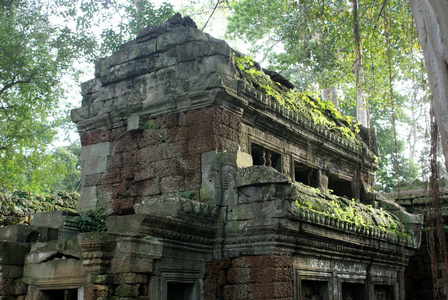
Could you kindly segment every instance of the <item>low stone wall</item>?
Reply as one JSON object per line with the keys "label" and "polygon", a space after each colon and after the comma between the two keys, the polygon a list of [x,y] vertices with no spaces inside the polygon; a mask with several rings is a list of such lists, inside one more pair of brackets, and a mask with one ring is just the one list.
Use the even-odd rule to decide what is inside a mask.
{"label": "low stone wall", "polygon": [[48,212],[58,210],[64,210],[72,212],[76,212],[76,207],[79,197],[78,193],[59,192],[57,195],[51,196],[34,195],[28,192],[21,192],[17,191],[12,193],[6,192],[0,192],[0,227],[3,226],[27,223],[29,224],[31,216],[32,215],[39,212]]}
{"label": "low stone wall", "polygon": [[[394,188],[392,192],[385,195],[389,198],[394,200],[408,211],[415,214],[424,213],[427,208],[431,206],[432,197],[431,192],[431,188],[428,182],[423,182],[419,180],[415,180],[412,182],[401,182],[396,186]],[[439,196],[443,204],[448,204],[448,178],[441,178],[438,183],[439,189]],[[446,207],[442,212],[444,216],[448,215]]]}

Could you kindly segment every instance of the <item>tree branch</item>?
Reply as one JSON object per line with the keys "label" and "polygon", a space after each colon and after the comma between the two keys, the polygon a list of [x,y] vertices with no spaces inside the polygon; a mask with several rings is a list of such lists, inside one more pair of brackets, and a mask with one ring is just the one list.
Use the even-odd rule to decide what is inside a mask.
{"label": "tree branch", "polygon": [[382,4],[382,6],[377,18],[377,22],[375,23],[377,23],[374,28],[374,30],[375,32],[377,28],[379,23],[378,22],[380,17],[381,17],[386,5],[387,1],[388,0],[384,0]]}
{"label": "tree branch", "polygon": [[212,12],[206,22],[201,30],[202,31],[204,31],[205,28],[212,17],[218,6],[220,2],[220,0],[217,0],[215,7],[214,7]]}
{"label": "tree branch", "polygon": [[3,110],[5,114],[7,119],[10,120],[10,117],[8,113],[7,109],[4,104],[2,100],[0,99],[1,108],[0,109],[1,109]]}
{"label": "tree branch", "polygon": [[28,80],[21,80],[15,81],[15,75],[12,82],[4,86],[0,91],[0,97],[6,90],[10,89],[16,85],[21,84],[28,84],[32,82],[32,78],[37,74],[37,72],[33,74],[32,74]]}

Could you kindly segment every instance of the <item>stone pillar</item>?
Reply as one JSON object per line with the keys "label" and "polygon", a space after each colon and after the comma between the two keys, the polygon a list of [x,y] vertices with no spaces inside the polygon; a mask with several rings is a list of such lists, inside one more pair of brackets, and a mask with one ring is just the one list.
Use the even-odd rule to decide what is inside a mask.
{"label": "stone pillar", "polygon": [[[98,200],[98,190],[97,181],[104,175],[110,155],[110,141],[100,142],[104,137],[98,137],[96,141],[93,136],[91,143],[93,144],[83,145],[82,149],[81,158],[81,196],[78,205],[77,211],[80,213],[85,213],[96,208]],[[104,135],[109,135],[108,134],[104,131]]]}
{"label": "stone pillar", "polygon": [[328,186],[329,180],[326,171],[322,170],[318,170],[317,173],[316,180],[317,178],[317,187],[323,192],[327,192],[328,190]]}

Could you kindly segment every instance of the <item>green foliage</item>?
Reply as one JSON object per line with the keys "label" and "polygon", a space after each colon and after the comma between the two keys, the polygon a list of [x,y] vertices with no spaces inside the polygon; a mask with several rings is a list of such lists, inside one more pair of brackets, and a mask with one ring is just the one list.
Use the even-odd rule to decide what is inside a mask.
{"label": "green foliage", "polygon": [[[38,193],[47,193],[60,189],[79,190],[79,163],[73,148],[60,148],[53,151],[49,147],[57,136],[57,128],[69,121],[66,111],[61,110],[60,103],[65,96],[62,84],[62,75],[74,75],[78,72],[72,67],[75,61],[90,60],[112,52],[121,44],[133,38],[135,34],[145,27],[159,23],[173,15],[172,5],[164,4],[157,9],[148,1],[141,0],[137,1],[102,0],[98,1],[82,0],[72,1],[60,0],[43,2],[35,0],[15,0],[11,1],[0,1],[0,187],[12,190],[25,190]],[[95,36],[95,31],[106,26],[101,39]],[[118,16],[120,21],[116,22]]]}
{"label": "green foliage", "polygon": [[63,95],[60,83],[62,74],[70,71],[70,66],[77,57],[88,53],[95,43],[87,36],[79,32],[75,33],[67,27],[56,25],[51,21],[52,11],[57,3],[45,4],[31,0],[16,0],[14,1],[0,2],[0,186],[13,190],[19,189],[34,192],[49,192],[56,179],[52,175],[63,176],[64,172],[64,167],[55,162],[52,154],[48,147],[56,136],[56,127],[62,124],[66,119],[60,115],[59,103]]}
{"label": "green foliage", "polygon": [[[393,187],[399,182],[402,181],[413,182],[419,175],[419,169],[415,162],[405,155],[406,145],[405,141],[398,135],[396,143],[393,137],[393,128],[390,120],[384,120],[384,115],[390,115],[390,109],[386,107],[382,108],[378,106],[372,116],[371,122],[377,129],[380,156],[378,158],[379,169],[376,173],[377,177],[377,181],[381,184],[383,192],[391,192]],[[403,97],[397,97],[398,105],[403,106],[406,99]],[[403,114],[397,114],[397,122],[404,121],[405,115]],[[395,151],[395,147],[397,147],[397,152]],[[398,173],[397,170],[397,164],[398,166]]]}
{"label": "green foliage", "polygon": [[[396,156],[395,152],[393,140],[385,138],[380,145],[380,150],[382,154],[378,160],[379,169],[376,174],[377,176],[377,180],[382,186],[382,192],[391,192],[393,188],[398,182],[403,181],[411,182],[416,179],[419,174],[419,169],[417,165],[403,155],[404,141],[398,141],[399,152]],[[396,164],[398,164],[398,175],[395,169]],[[389,129],[384,129],[383,133],[391,130]]]}
{"label": "green foliage", "polygon": [[81,145],[78,143],[72,143],[71,145],[64,147],[60,147],[56,148],[52,155],[53,159],[52,159],[55,164],[64,169],[64,173],[60,174],[54,174],[53,178],[58,180],[54,182],[51,188],[52,191],[57,191],[61,190],[72,191],[80,192],[81,178]]}
{"label": "green foliage", "polygon": [[[299,90],[308,90],[310,85],[321,88],[339,86],[344,89],[345,94],[355,97],[356,79],[352,71],[356,58],[357,45],[353,31],[353,10],[351,1],[334,0],[321,2],[319,1],[259,0],[255,6],[251,0],[242,0],[234,2],[230,7],[233,13],[229,16],[228,37],[241,38],[251,43],[253,53],[260,53],[278,70],[283,70],[295,83]],[[412,76],[412,66],[419,66],[421,58],[417,55],[420,49],[408,2],[395,0],[381,3],[371,0],[358,1],[359,20],[358,27],[361,45],[362,67],[366,81],[362,88],[368,93],[369,101],[384,103],[388,94],[388,46],[392,52],[392,60],[394,80]],[[276,47],[282,50],[273,51]]]}
{"label": "green foliage", "polygon": [[89,232],[93,231],[100,232],[105,232],[107,228],[106,226],[105,219],[105,215],[103,210],[101,207],[97,207],[97,208],[93,210],[89,210],[89,212],[85,214],[80,214],[77,219],[78,223],[77,222],[77,227],[83,232]]}
{"label": "green foliage", "polygon": [[333,217],[341,221],[352,223],[357,227],[377,228],[383,231],[392,232],[399,236],[402,234],[396,217],[388,213],[381,209],[375,209],[370,206],[367,206],[345,198],[329,194],[323,195],[316,190],[309,195],[303,193],[296,199],[295,204],[298,207],[308,209],[321,214]]}
{"label": "green foliage", "polygon": [[357,123],[353,124],[351,117],[342,115],[334,106],[332,102],[328,101],[320,100],[318,94],[311,92],[299,92],[285,88],[280,85],[273,82],[270,77],[260,70],[255,67],[253,58],[249,56],[241,56],[234,52],[233,59],[234,63],[243,78],[250,83],[261,90],[284,107],[312,121],[316,124],[324,127],[332,132],[341,136],[353,142],[359,143],[356,135],[359,131]]}
{"label": "green foliage", "polygon": [[40,212],[47,212],[57,210],[64,210],[72,212],[75,212],[78,199],[80,194],[76,193],[59,192],[55,195],[50,196],[33,194],[28,192],[20,192],[18,191],[11,193],[6,190],[0,191],[0,226],[13,225],[23,223],[29,223],[32,214]]}
{"label": "green foliage", "polygon": [[250,56],[242,56],[234,55],[233,59],[235,64],[240,71],[243,71],[248,75],[252,77],[256,76],[260,77],[265,76],[262,72],[254,68],[254,59]]}

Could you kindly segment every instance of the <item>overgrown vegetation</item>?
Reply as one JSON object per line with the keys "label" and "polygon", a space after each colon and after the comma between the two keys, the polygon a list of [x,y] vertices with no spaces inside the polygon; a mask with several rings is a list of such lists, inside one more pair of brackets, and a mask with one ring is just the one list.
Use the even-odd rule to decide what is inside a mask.
{"label": "overgrown vegetation", "polygon": [[344,116],[336,109],[331,101],[320,100],[316,92],[301,92],[283,87],[280,83],[272,81],[270,77],[256,67],[253,58],[249,56],[242,56],[234,53],[233,58],[235,65],[244,79],[265,93],[284,107],[310,120],[314,123],[323,127],[353,142],[360,143],[355,134],[359,133],[359,123],[353,123],[353,117],[348,116]]}
{"label": "overgrown vegetation", "polygon": [[[395,0],[381,2],[369,0],[356,1],[358,14],[357,35],[354,34],[353,1],[282,1],[260,0],[255,6],[252,0],[235,1],[221,1],[219,9],[229,8],[226,13],[229,18],[228,36],[244,40],[254,46],[249,50],[253,55],[260,54],[264,59],[264,64],[281,73],[297,86],[298,91],[338,88],[339,94],[339,105],[345,114],[353,112],[356,95],[360,90],[364,93],[372,116],[372,123],[378,128],[380,145],[384,145],[379,161],[382,172],[379,177],[383,182],[383,186],[389,189],[399,180],[413,180],[419,174],[426,174],[427,149],[420,156],[418,145],[424,144],[425,127],[419,123],[428,113],[425,107],[426,73],[408,2]],[[62,74],[79,75],[79,70],[74,70],[74,60],[92,61],[95,57],[111,54],[122,43],[130,40],[142,28],[162,22],[173,15],[173,5],[166,3],[158,7],[149,1],[113,0],[88,1],[84,0],[43,2],[34,0],[11,0],[0,2],[0,53],[2,58],[0,64],[0,186],[13,190],[29,190],[35,192],[50,192],[59,189],[60,183],[48,184],[56,173],[60,179],[66,171],[55,162],[52,150],[48,148],[57,134],[55,128],[68,121],[67,112],[58,105],[65,96],[61,82]],[[350,139],[353,131],[343,120],[336,118],[336,127],[321,116],[313,112],[313,104],[321,111],[332,111],[331,107],[313,95],[300,94],[277,97],[293,110],[301,110],[294,99],[301,98],[309,103],[311,109],[304,112],[315,121]],[[202,25],[201,18],[208,18],[210,2],[205,1],[185,1],[182,9],[188,9],[192,18]],[[391,113],[395,114],[399,126],[403,126],[405,135],[398,135],[398,156],[393,143]],[[260,89],[276,98],[277,86],[261,83]],[[258,77],[263,73],[255,68],[247,68],[247,76]],[[387,176],[395,164],[400,166],[396,176]],[[353,72],[355,64],[360,67],[361,72]],[[92,32],[100,30],[102,36],[95,36]],[[400,146],[405,139],[410,148]],[[390,104],[391,96],[396,104],[392,109]],[[197,3],[204,4],[198,9]],[[389,70],[393,76],[389,80]],[[406,86],[405,90],[396,86]],[[422,158],[421,164],[416,160]]]}
{"label": "overgrown vegetation", "polygon": [[[389,190],[400,180],[412,181],[418,176],[428,174],[424,169],[428,164],[428,149],[419,146],[426,144],[427,128],[425,124],[429,115],[427,101],[428,89],[426,83],[426,72],[417,33],[408,1],[378,1],[368,0],[346,1],[339,0],[325,1],[282,1],[260,0],[255,6],[251,0],[241,0],[230,3],[228,16],[229,22],[227,31],[228,37],[246,41],[251,47],[249,51],[264,65],[280,73],[293,83],[299,91],[316,90],[334,90],[340,108],[345,114],[356,115],[356,106],[368,107],[371,115],[371,124],[378,129],[378,142],[381,147],[379,161],[381,173],[379,177],[384,188]],[[424,158],[421,163],[417,162],[419,157]]]}
{"label": "overgrown vegetation", "polygon": [[73,73],[72,64],[78,56],[88,56],[94,42],[90,37],[80,32],[75,32],[65,26],[59,26],[52,22],[53,12],[58,4],[29,0],[13,0],[11,1],[0,1],[0,137],[0,187],[12,190],[25,190],[36,193],[49,192],[57,180],[53,175],[64,176],[66,166],[58,162],[50,146],[57,136],[57,128],[68,121],[67,112],[60,102],[64,95],[61,80],[63,74]]}
{"label": "overgrown vegetation", "polygon": [[362,227],[375,228],[385,232],[390,232],[400,236],[403,234],[399,225],[399,221],[397,217],[381,209],[377,209],[355,202],[352,198],[352,200],[327,193],[326,194],[322,193],[317,189],[306,187],[299,183],[295,183],[300,186],[301,193],[297,196],[295,203],[297,207],[313,211],[317,213],[335,218],[340,221],[351,223],[358,228]]}
{"label": "overgrown vegetation", "polygon": [[85,214],[80,214],[77,218],[77,227],[83,232],[89,232],[93,231],[100,232],[105,232],[106,230],[105,215],[104,210],[100,207],[95,208],[97,209],[90,210]]}
{"label": "overgrown vegetation", "polygon": [[10,193],[6,191],[2,191],[0,194],[0,226],[11,225],[25,223],[29,223],[32,214],[40,212],[47,212],[57,210],[64,210],[72,212],[76,212],[76,207],[79,197],[79,193],[74,193],[60,192],[53,196],[38,195],[27,192],[16,192]]}

